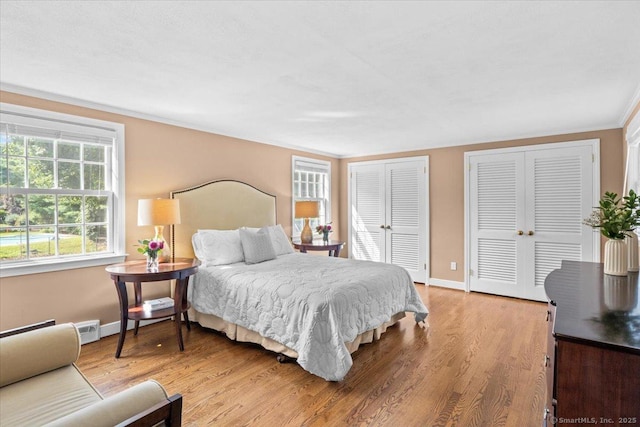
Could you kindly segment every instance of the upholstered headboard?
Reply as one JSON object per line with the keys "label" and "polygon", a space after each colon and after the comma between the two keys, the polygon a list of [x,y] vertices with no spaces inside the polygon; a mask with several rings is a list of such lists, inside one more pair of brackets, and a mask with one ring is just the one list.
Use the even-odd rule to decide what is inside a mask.
{"label": "upholstered headboard", "polygon": [[276,224],[276,197],[243,182],[231,180],[218,180],[209,182],[185,189],[171,192],[170,198],[180,200],[180,206],[181,224],[173,225],[171,234],[173,257],[194,257],[191,239],[193,234],[199,229],[216,229],[223,230],[236,229],[243,226],[252,227],[260,227]]}

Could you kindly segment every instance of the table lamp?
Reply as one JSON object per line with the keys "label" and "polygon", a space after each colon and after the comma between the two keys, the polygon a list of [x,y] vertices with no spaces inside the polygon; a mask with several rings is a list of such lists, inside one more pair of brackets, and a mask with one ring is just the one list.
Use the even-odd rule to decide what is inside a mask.
{"label": "table lamp", "polygon": [[170,262],[171,256],[171,250],[163,235],[163,230],[165,225],[180,224],[181,220],[180,215],[179,199],[140,199],[138,202],[138,226],[143,226],[152,225],[155,229],[155,236],[153,240],[163,243],[162,253],[158,256],[158,262],[163,263]]}
{"label": "table lamp", "polygon": [[314,201],[296,201],[295,204],[295,218],[304,218],[304,226],[301,233],[300,238],[302,243],[311,243],[313,240],[313,235],[309,223],[310,218],[317,218],[319,211],[318,206],[318,202]]}

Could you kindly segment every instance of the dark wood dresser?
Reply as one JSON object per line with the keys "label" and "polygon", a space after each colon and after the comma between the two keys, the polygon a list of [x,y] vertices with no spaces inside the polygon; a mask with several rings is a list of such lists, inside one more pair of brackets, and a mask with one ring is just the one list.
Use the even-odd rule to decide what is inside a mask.
{"label": "dark wood dresser", "polygon": [[561,268],[550,273],[545,280],[545,290],[549,300],[547,318],[548,322],[548,338],[545,362],[547,369],[547,395],[544,425],[582,426],[590,424],[620,426],[633,425],[640,426],[640,283],[637,272],[624,277],[603,275],[603,264],[596,263],[563,261]]}

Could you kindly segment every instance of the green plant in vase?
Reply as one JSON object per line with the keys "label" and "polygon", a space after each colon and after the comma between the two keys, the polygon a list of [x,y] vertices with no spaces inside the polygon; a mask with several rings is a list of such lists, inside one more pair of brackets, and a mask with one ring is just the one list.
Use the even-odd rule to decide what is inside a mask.
{"label": "green plant in vase", "polygon": [[[604,273],[616,276],[626,276],[629,265],[627,254],[627,245],[625,238],[632,235],[634,229],[640,225],[640,200],[634,190],[629,190],[629,194],[620,198],[617,194],[607,191],[601,199],[599,204],[583,223],[593,228],[599,228],[601,234],[607,238],[604,248]],[[636,247],[634,253],[638,253]]]}
{"label": "green plant in vase", "polygon": [[602,235],[610,239],[624,239],[627,234],[633,231],[636,227],[640,225],[640,213],[639,206],[640,200],[634,190],[630,190],[629,195],[618,199],[618,194],[611,192],[606,192],[604,197],[600,200],[599,206],[595,208],[590,217],[584,220],[584,224],[588,225],[594,228],[599,228]]}
{"label": "green plant in vase", "polygon": [[590,227],[600,229],[601,234],[608,239],[605,245],[605,273],[615,275],[627,275],[628,262],[625,238],[631,235],[634,229],[640,225],[640,199],[632,188],[627,196],[619,198],[617,193],[606,192],[599,202],[599,206],[595,208],[591,215],[582,222]]}

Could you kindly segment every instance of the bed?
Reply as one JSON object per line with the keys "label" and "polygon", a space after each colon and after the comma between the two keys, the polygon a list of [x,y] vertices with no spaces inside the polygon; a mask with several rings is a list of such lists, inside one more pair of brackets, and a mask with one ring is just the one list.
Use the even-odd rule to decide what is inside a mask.
{"label": "bed", "polygon": [[427,310],[416,291],[409,275],[403,268],[387,264],[295,253],[282,227],[276,223],[276,197],[242,182],[223,180],[210,182],[187,189],[171,192],[171,198],[180,199],[182,222],[172,227],[172,245],[174,256],[199,258],[203,263],[198,273],[192,277],[187,295],[192,308],[188,316],[202,326],[222,332],[233,340],[256,343],[267,349],[296,360],[302,368],[329,381],[341,381],[353,364],[351,354],[362,344],[379,339],[386,329],[405,316],[405,312],[413,312],[417,323],[426,325]]}

